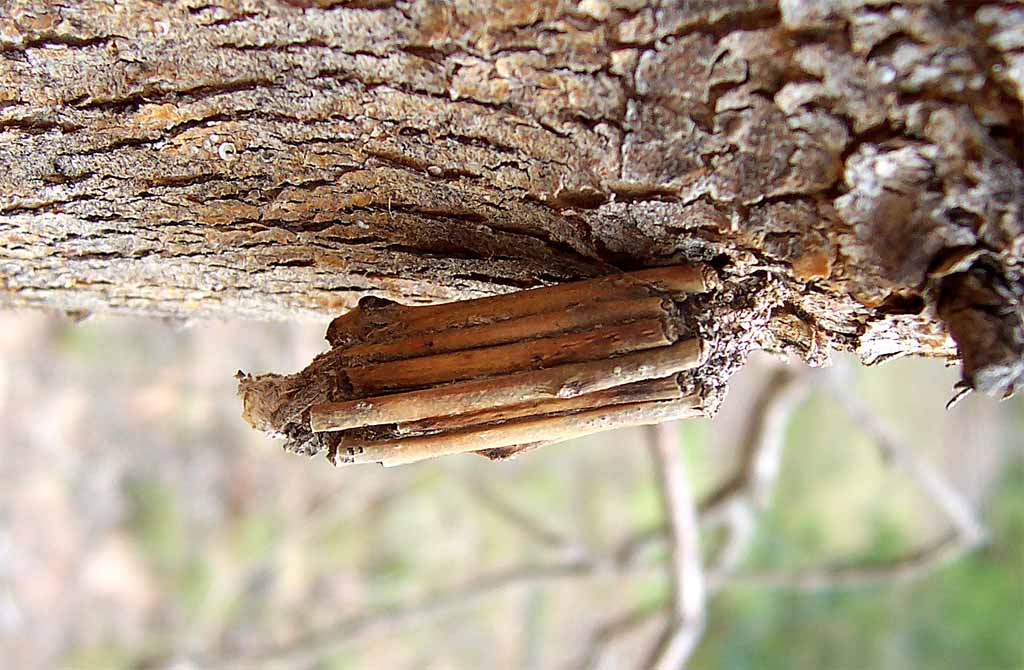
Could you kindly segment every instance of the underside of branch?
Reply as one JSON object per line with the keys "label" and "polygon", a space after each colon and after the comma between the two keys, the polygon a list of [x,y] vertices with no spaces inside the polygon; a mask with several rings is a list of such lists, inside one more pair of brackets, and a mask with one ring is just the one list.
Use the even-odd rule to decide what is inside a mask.
{"label": "underside of branch", "polygon": [[[330,318],[374,298],[391,301],[380,316],[402,312],[395,304],[445,303],[660,266],[708,264],[722,279],[705,311],[704,337],[719,331],[732,339],[724,369],[756,348],[789,352],[817,365],[833,350],[855,351],[868,364],[906,353],[962,358],[964,386],[1000,396],[1012,392],[1024,372],[1024,213],[1022,12],[1000,3],[747,2],[516,2],[295,2],[232,0],[158,2],[87,0],[71,3],[8,0],[0,15],[0,305],[59,308],[73,313],[124,312],[175,317]],[[625,297],[602,313],[566,311],[557,318],[456,333],[433,354],[464,351],[468,342],[502,342],[652,308]],[[394,354],[392,341],[365,343],[367,361]],[[427,345],[410,332],[404,346],[424,356]],[[403,369],[409,381],[424,371]]]}

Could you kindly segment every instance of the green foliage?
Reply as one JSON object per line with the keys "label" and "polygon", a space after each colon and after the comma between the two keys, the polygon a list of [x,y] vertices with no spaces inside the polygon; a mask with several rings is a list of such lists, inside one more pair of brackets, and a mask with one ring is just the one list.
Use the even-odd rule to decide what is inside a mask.
{"label": "green foliage", "polygon": [[266,514],[252,514],[241,517],[227,535],[227,539],[231,552],[241,560],[250,560],[264,556],[274,547],[281,534],[280,524]]}
{"label": "green foliage", "polygon": [[[129,514],[125,528],[159,584],[160,618],[215,639],[241,631],[289,630],[286,635],[453,587],[483,572],[554,559],[555,552],[476,499],[453,473],[478,468],[497,495],[534,517],[598,549],[613,546],[636,531],[661,522],[662,509],[647,456],[635,433],[628,442],[613,436],[604,443],[562,445],[502,465],[471,459],[418,466],[425,476],[401,482],[402,471],[360,471],[351,477],[380,477],[376,486],[363,485],[353,493],[327,475],[320,483],[323,496],[350,495],[342,504],[317,505],[313,517],[294,516],[311,505],[277,506],[273,497],[260,495],[233,512],[221,515],[214,528],[196,517],[184,489],[167,476],[138,475],[126,483]],[[1023,670],[1024,588],[1024,459],[1006,466],[983,511],[993,543],[920,582],[813,594],[774,589],[732,586],[710,602],[707,634],[688,668],[738,670]],[[874,564],[898,557],[938,535],[935,512],[880,455],[866,434],[820,392],[796,412],[788,428],[785,457],[773,502],[758,520],[756,540],[740,571],[793,571],[838,563]],[[331,651],[315,663],[316,670],[352,670],[375,667],[417,667],[435,660],[439,667],[486,667],[500,652],[513,668],[554,667],[562,657],[567,630],[574,634],[631,610],[661,611],[671,594],[665,572],[658,569],[625,578],[605,576],[515,586],[424,625],[402,627],[394,637],[371,636]],[[715,425],[704,420],[681,423],[680,443],[695,490],[705,493],[721,475],[722,453],[711,448]],[[131,667],[132,657],[113,644],[98,644],[74,651],[72,669]],[[152,631],[143,648],[167,656],[179,649],[180,640]],[[897,385],[878,384],[872,395],[898,406]],[[1010,434],[1024,434],[1024,404],[1018,403]],[[658,565],[668,557],[664,545],[654,545],[644,555]],[[936,435],[913,441],[927,458]],[[718,539],[708,534],[703,549],[712,556]],[[316,597],[322,592],[332,599],[326,608]]]}
{"label": "green foliage", "polygon": [[355,670],[360,667],[357,661],[358,656],[351,650],[346,648],[335,652],[332,654],[319,665],[322,670]]}
{"label": "green foliage", "polygon": [[134,665],[131,655],[125,650],[111,642],[104,642],[76,650],[60,664],[61,670],[130,670]]}
{"label": "green foliage", "polygon": [[[763,670],[909,670],[923,667],[932,670],[1017,670],[1024,667],[1023,616],[1024,606],[1024,460],[1009,466],[989,505],[988,512],[994,543],[915,584],[871,587],[848,591],[808,594],[762,589],[734,589],[715,601],[704,642],[690,665],[690,669]],[[874,540],[860,560],[882,561],[906,549],[906,540],[897,528],[883,520],[876,528]],[[777,548],[787,546],[814,547],[803,538],[787,537],[784,542],[761,541],[755,562],[782,563]],[[764,526],[762,533],[779,533],[778,511],[773,524]]]}
{"label": "green foliage", "polygon": [[159,573],[166,575],[178,570],[185,560],[188,547],[188,530],[185,517],[172,490],[155,480],[131,480],[126,483],[126,493],[130,503],[131,516],[128,521],[128,527],[143,553]]}

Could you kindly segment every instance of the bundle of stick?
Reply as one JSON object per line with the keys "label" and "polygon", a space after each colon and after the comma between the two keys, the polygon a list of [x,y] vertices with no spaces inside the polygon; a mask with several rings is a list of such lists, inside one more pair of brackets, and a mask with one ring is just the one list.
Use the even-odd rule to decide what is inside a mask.
{"label": "bundle of stick", "polygon": [[255,426],[326,446],[335,465],[372,462],[392,466],[455,453],[481,452],[492,458],[506,457],[530,448],[620,427],[654,423],[702,414],[701,395],[686,373],[705,359],[701,340],[687,331],[682,313],[687,295],[707,291],[715,274],[704,266],[672,266],[452,303],[423,306],[406,306],[375,298],[363,299],[357,308],[331,322],[326,336],[333,348],[300,374],[288,376],[241,377],[246,418]]}

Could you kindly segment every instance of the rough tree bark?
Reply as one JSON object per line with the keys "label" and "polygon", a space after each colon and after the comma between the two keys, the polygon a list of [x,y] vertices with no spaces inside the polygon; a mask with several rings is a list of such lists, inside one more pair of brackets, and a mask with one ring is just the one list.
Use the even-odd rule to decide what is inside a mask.
{"label": "rough tree bark", "polygon": [[716,270],[722,285],[696,306],[695,328],[712,350],[702,382],[717,390],[752,348],[788,351],[820,363],[831,349],[854,351],[868,364],[906,353],[962,357],[965,385],[998,395],[1009,393],[1024,375],[1022,109],[1024,97],[1024,8],[1011,4],[800,0],[703,2],[625,0],[421,2],[377,0],[227,0],[34,2],[5,0],[0,5],[0,298],[4,305],[177,316],[235,316],[278,319],[335,316],[368,294],[412,304],[466,298],[658,265],[703,261]]}

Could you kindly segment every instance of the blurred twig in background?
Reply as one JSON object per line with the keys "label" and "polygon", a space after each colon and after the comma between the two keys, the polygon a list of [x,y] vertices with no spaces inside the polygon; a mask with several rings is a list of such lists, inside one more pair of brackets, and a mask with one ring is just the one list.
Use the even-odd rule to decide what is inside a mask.
{"label": "blurred twig in background", "polygon": [[553,528],[545,521],[530,514],[511,501],[494,491],[482,478],[470,475],[461,476],[461,481],[475,501],[540,545],[575,556],[584,556],[588,552],[567,534]]}
{"label": "blurred twig in background", "polygon": [[879,415],[871,410],[862,398],[852,392],[849,385],[834,372],[829,375],[828,389],[854,421],[872,438],[885,461],[899,468],[918,486],[921,491],[950,521],[956,534],[967,549],[981,544],[987,534],[969,503],[937,470],[920,457],[884,423]]}
{"label": "blurred twig in background", "polygon": [[[237,422],[235,405],[221,408],[208,398],[230,397],[230,380],[218,381],[223,360],[239,361],[237,327],[176,335],[115,322],[65,331],[39,318],[21,339],[36,348],[14,349],[0,336],[0,403],[9,448],[0,461],[0,654],[6,667],[58,667],[79,670],[266,668],[345,670],[367,667],[492,667],[502,670],[636,668],[671,646],[679,604],[678,534],[672,538],[673,503],[654,484],[635,430],[499,465],[470,457],[403,470],[331,471],[280,455]],[[900,665],[1019,668],[1019,559],[1024,530],[1021,404],[995,405],[972,397],[948,415],[936,415],[950,382],[942,368],[908,360],[877,368],[816,372],[797,366],[766,366],[762,359],[744,372],[718,421],[678,424],[688,483],[698,494],[707,624],[689,666],[765,670],[854,667],[852,659],[888,668],[893,639],[916,640],[900,649]],[[319,349],[319,327],[297,348],[288,329],[268,329],[262,350],[282,353],[278,365],[293,365]],[[983,509],[993,537],[983,550],[949,564],[986,537],[971,508]],[[892,589],[862,587],[924,579],[928,582]],[[141,340],[146,356],[124,357]]]}
{"label": "blurred twig in background", "polygon": [[[352,640],[383,633],[472,605],[482,598],[511,587],[606,574],[622,574],[650,569],[644,550],[653,543],[667,543],[670,592],[665,604],[628,609],[596,628],[588,638],[578,664],[582,668],[600,668],[605,652],[621,638],[633,633],[661,614],[666,620],[648,654],[644,667],[659,670],[682,667],[698,644],[704,628],[706,596],[733,585],[811,590],[848,588],[883,580],[903,581],[920,577],[978,544],[986,536],[968,504],[939,473],[915,455],[833,372],[825,373],[829,391],[876,444],[886,460],[899,467],[950,520],[955,530],[933,542],[890,561],[814,568],[795,572],[735,572],[747,555],[757,529],[759,515],[769,506],[779,473],[789,418],[815,385],[811,372],[780,365],[766,378],[746,419],[738,444],[739,462],[735,471],[697,504],[686,471],[675,422],[647,428],[648,447],[654,464],[664,523],[653,528],[634,532],[608,551],[593,550],[494,490],[476,475],[460,477],[472,499],[543,548],[554,551],[562,558],[545,562],[530,562],[473,578],[458,586],[403,603],[396,603],[343,619],[278,648],[247,656],[204,663],[203,667],[223,670],[256,667],[294,667],[326,656]],[[704,565],[699,533],[723,528],[725,539]]]}
{"label": "blurred twig in background", "polygon": [[279,647],[250,654],[208,659],[198,665],[205,670],[241,670],[249,668],[289,668],[300,667],[325,657],[353,640],[393,631],[452,611],[471,606],[480,599],[508,588],[554,580],[585,577],[606,573],[610,567],[628,571],[650,569],[643,565],[619,565],[605,556],[584,558],[570,558],[559,561],[543,562],[531,562],[472,578],[460,585],[407,602],[378,607],[368,612],[341,619],[328,626]]}
{"label": "blurred twig in background", "polygon": [[688,480],[675,422],[646,427],[648,447],[655,465],[661,498],[666,518],[670,560],[671,608],[668,621],[645,667],[651,670],[671,670],[683,666],[696,647],[704,630],[705,618],[705,587],[700,546],[700,531],[694,495]]}
{"label": "blurred twig in background", "polygon": [[[848,370],[839,367],[825,372],[826,388],[861,430],[869,435],[884,461],[900,469],[918,488],[927,500],[947,517],[952,527],[951,531],[899,557],[869,564],[857,563],[821,567],[787,573],[750,572],[731,576],[715,570],[713,582],[719,586],[728,578],[738,585],[808,590],[825,590],[846,589],[888,581],[905,582],[923,577],[960,557],[986,540],[987,533],[968,502],[941,473],[920,457],[850,388]],[[756,408],[773,407],[773,411],[755,411],[752,417],[777,415],[764,423],[774,425],[769,442],[752,441],[767,446],[772,438],[781,440],[785,414],[793,408],[787,402],[806,395],[806,384],[792,384],[787,392],[780,392],[779,380],[784,370],[766,384],[766,392]],[[757,458],[746,458],[741,473],[719,490],[736,488],[736,480],[742,481],[744,472],[758,471],[749,467]],[[773,455],[775,468],[781,453],[780,447],[770,447],[759,453]],[[741,559],[740,552],[734,548],[725,553],[733,554],[730,562],[734,567]],[[715,493],[713,499],[725,498],[721,493]],[[753,429],[748,436],[759,432]],[[743,521],[744,528],[751,525]]]}
{"label": "blurred twig in background", "polygon": [[[693,508],[692,494],[686,481],[674,423],[649,428],[649,445],[658,471],[666,524],[650,531],[639,533],[624,544],[628,556],[639,552],[644,545],[668,536],[672,560],[672,592],[676,610],[647,667],[680,667],[696,646],[703,626],[705,592],[713,593],[723,586],[731,573],[744,557],[756,530],[755,512],[768,505],[779,470],[784,442],[784,431],[792,411],[805,398],[810,386],[806,375],[789,367],[778,367],[764,384],[746,421],[739,445],[740,463],[735,473],[702,499],[698,507],[700,525],[706,529],[719,525],[727,527],[727,539],[710,566],[705,581],[699,547],[699,529],[691,532],[688,522],[691,515],[698,524],[696,512],[678,507]],[[598,668],[603,649],[618,637],[632,632],[648,620],[653,612],[648,608],[641,608],[602,625],[592,636],[582,664],[584,668]],[[680,602],[688,579],[691,598],[702,601],[699,613],[695,602]],[[683,618],[683,608],[688,608],[687,620]]]}
{"label": "blurred twig in background", "polygon": [[785,429],[794,410],[806,397],[811,387],[808,372],[780,366],[769,377],[763,385],[745,423],[739,446],[740,461],[736,473],[708,495],[702,505],[702,519],[707,526],[722,525],[726,531],[726,539],[709,569],[710,578],[709,589],[717,591],[734,571],[746,555],[756,531],[756,516],[769,505],[779,474],[785,441]]}
{"label": "blurred twig in background", "polygon": [[848,371],[841,368],[827,372],[827,389],[860,428],[870,436],[885,462],[901,470],[917,487],[928,501],[947,517],[952,527],[948,533],[899,557],[866,565],[862,564],[836,565],[790,573],[754,573],[739,575],[738,580],[747,585],[807,590],[844,589],[886,581],[909,581],[922,577],[960,557],[986,540],[987,533],[968,502],[941,473],[920,457],[850,388]]}

